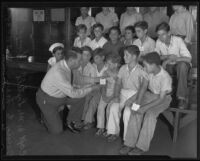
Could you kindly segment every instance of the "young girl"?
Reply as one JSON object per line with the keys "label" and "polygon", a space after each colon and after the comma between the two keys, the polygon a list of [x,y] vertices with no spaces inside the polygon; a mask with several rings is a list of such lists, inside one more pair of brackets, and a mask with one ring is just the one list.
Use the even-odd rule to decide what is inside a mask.
{"label": "young girl", "polygon": [[81,24],[77,26],[77,33],[78,37],[75,39],[74,43],[74,47],[78,47],[80,48],[88,45],[91,41],[92,40],[88,37],[87,36],[87,29],[86,25],[82,24]]}
{"label": "young girl", "polygon": [[107,62],[108,68],[104,73],[105,76],[109,76],[108,77],[106,80],[106,84],[102,89],[102,95],[98,106],[97,113],[97,125],[98,131],[97,129],[96,135],[102,135],[105,131],[105,108],[107,107],[106,114],[106,116],[108,116],[109,110],[109,106],[107,106],[111,101],[114,98],[115,94],[115,88],[118,72],[121,60],[121,57],[118,55],[112,54],[107,57]]}
{"label": "young girl", "polygon": [[125,29],[125,36],[124,45],[126,46],[133,45],[134,39],[135,41],[134,37],[135,35],[134,26],[127,26]]}
{"label": "young girl", "polygon": [[93,30],[95,37],[90,43],[89,45],[92,49],[93,50],[97,49],[98,48],[102,48],[107,41],[107,40],[108,39],[104,38],[103,33],[104,28],[102,24],[98,23],[93,26]]}
{"label": "young girl", "polygon": [[47,71],[58,62],[64,58],[63,51],[64,49],[64,45],[61,43],[55,43],[51,45],[49,49],[49,50],[52,54],[54,56],[48,59],[48,64]]}
{"label": "young girl", "polygon": [[[89,94],[86,99],[85,104],[83,115],[83,117],[82,117],[84,121],[85,126],[84,129],[88,129],[92,127],[93,125],[94,119],[94,115],[96,111],[98,105],[101,97],[101,93],[99,89],[98,91],[95,91]],[[105,57],[104,50],[100,48],[99,48],[95,50],[93,54],[94,58],[94,63],[93,65],[95,69],[97,77],[102,77],[105,70],[106,72],[107,68],[107,65],[105,63]]]}

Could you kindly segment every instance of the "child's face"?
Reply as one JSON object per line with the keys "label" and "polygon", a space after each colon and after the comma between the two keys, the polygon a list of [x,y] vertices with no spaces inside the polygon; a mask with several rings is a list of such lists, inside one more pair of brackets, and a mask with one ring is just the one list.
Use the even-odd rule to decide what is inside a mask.
{"label": "child's face", "polygon": [[86,37],[86,31],[84,29],[80,29],[78,33],[78,35],[80,38],[81,39],[85,39]]}
{"label": "child's face", "polygon": [[94,58],[94,63],[98,65],[98,64],[102,64],[104,60],[104,56],[100,57],[102,56],[96,55]]}
{"label": "child's face", "polygon": [[80,12],[81,10],[81,15],[84,16],[88,15],[88,8],[86,7],[81,7]]}
{"label": "child's face", "polygon": [[131,54],[126,50],[124,52],[124,59],[126,64],[128,64],[134,61],[136,61],[136,56]]}
{"label": "child's face", "polygon": [[111,30],[110,34],[109,35],[111,41],[114,42],[118,40],[119,39],[119,35],[118,31],[114,30]]}
{"label": "child's face", "polygon": [[170,34],[168,33],[164,30],[159,30],[157,33],[159,40],[164,43],[166,42],[168,37]]}
{"label": "child's face", "polygon": [[153,73],[154,69],[154,65],[152,63],[152,65],[148,63],[144,60],[143,63],[145,71],[150,74],[151,73]]}
{"label": "child's face", "polygon": [[56,62],[57,62],[63,59],[64,58],[63,54],[63,50],[58,50],[52,55],[56,58]]}
{"label": "child's face", "polygon": [[112,70],[117,68],[117,63],[113,63],[112,60],[109,60],[107,61],[108,69]]}
{"label": "child's face", "polygon": [[83,51],[82,56],[82,61],[86,63],[88,63],[90,61],[91,57],[91,53],[88,51]]}
{"label": "child's face", "polygon": [[144,30],[138,27],[136,27],[135,30],[136,34],[139,39],[143,38],[147,33],[147,30],[146,29]]}
{"label": "child's face", "polygon": [[133,32],[130,30],[125,30],[125,39],[129,40],[133,38]]}
{"label": "child's face", "polygon": [[103,32],[101,28],[100,27],[96,27],[94,30],[95,38],[100,38],[101,37]]}

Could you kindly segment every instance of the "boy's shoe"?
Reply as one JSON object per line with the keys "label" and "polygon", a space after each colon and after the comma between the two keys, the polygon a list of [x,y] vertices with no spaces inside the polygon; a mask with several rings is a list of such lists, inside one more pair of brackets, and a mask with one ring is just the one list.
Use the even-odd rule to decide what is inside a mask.
{"label": "boy's shoe", "polygon": [[125,145],[123,145],[119,152],[121,155],[127,155],[128,153],[129,152],[134,148],[130,147],[129,147]]}
{"label": "boy's shoe", "polygon": [[108,134],[106,130],[102,135],[104,137],[108,137],[112,134]]}
{"label": "boy's shoe", "polygon": [[73,133],[80,133],[80,130],[76,128],[75,127],[73,122],[72,122],[68,124],[67,123],[67,128]]}
{"label": "boy's shoe", "polygon": [[93,127],[95,125],[92,123],[86,123],[83,128],[85,129],[83,130],[87,130]]}
{"label": "boy's shoe", "polygon": [[144,153],[144,151],[136,147],[134,149],[129,152],[128,151],[128,155],[142,155],[140,154]]}
{"label": "boy's shoe", "polygon": [[104,128],[99,128],[96,133],[95,135],[98,136],[103,135],[103,134],[105,130]]}
{"label": "boy's shoe", "polygon": [[107,138],[108,143],[109,142],[112,142],[117,140],[118,139],[118,135],[112,134]]}

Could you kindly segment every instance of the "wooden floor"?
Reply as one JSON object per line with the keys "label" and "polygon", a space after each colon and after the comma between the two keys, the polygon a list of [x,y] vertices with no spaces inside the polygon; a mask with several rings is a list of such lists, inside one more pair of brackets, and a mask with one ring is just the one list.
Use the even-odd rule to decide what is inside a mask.
{"label": "wooden floor", "polygon": [[[17,99],[12,102],[11,99],[15,98],[18,93],[13,92],[11,97],[9,99],[8,104],[6,107],[6,128],[7,134],[6,138],[7,142],[7,155],[11,156],[14,155],[57,155],[65,155],[63,156],[72,155],[119,155],[119,150],[122,145],[122,140],[121,138],[116,141],[112,143],[108,143],[103,137],[98,137],[94,136],[96,129],[94,128],[87,131],[84,131],[79,134],[74,134],[69,131],[66,131],[62,134],[58,136],[54,136],[47,133],[44,127],[39,124],[36,117],[37,116],[34,109],[34,99],[35,94],[33,89],[29,94],[25,94],[23,98],[25,102],[20,105],[18,102],[24,102]],[[192,121],[191,123],[181,129],[176,143],[173,143],[167,124],[160,119],[159,119],[156,127],[155,134],[153,138],[151,143],[150,150],[143,155],[166,155],[175,158],[197,158],[197,120]]]}

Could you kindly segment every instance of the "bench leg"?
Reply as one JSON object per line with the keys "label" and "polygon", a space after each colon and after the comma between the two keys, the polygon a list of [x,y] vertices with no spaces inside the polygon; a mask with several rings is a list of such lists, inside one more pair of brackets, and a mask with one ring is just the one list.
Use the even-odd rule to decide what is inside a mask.
{"label": "bench leg", "polygon": [[177,112],[176,111],[174,121],[174,125],[173,138],[173,142],[176,143],[177,138],[178,134],[179,124],[180,114],[181,113]]}

